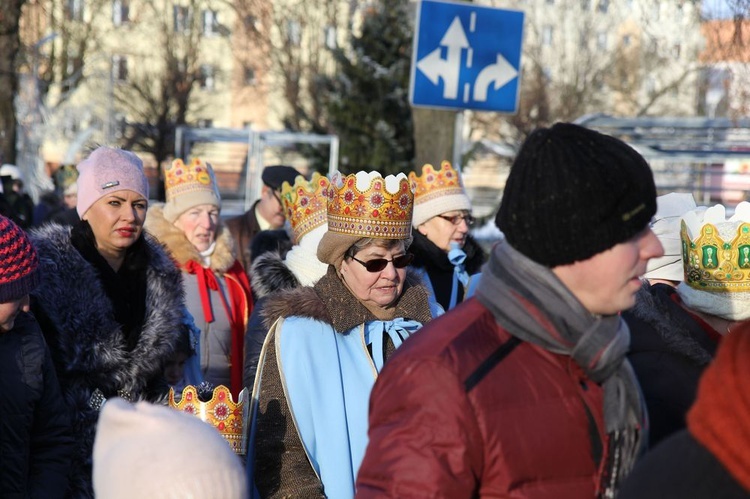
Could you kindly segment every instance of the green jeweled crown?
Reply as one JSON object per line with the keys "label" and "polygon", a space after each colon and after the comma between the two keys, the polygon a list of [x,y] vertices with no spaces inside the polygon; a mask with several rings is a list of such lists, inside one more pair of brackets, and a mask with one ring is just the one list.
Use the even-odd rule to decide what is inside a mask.
{"label": "green jeweled crown", "polygon": [[742,222],[737,225],[735,236],[728,240],[723,239],[716,225],[712,223],[707,223],[702,225],[695,239],[691,239],[686,223],[684,219],[681,223],[681,235],[684,276],[685,283],[695,289],[713,292],[745,292],[750,291],[750,223]]}

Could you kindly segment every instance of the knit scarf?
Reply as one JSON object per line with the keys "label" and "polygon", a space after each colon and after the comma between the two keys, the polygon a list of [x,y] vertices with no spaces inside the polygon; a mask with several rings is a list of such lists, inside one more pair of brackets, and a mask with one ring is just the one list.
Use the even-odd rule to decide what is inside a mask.
{"label": "knit scarf", "polygon": [[705,370],[699,384],[696,400],[687,417],[688,430],[698,441],[714,455],[723,466],[745,490],[750,491],[750,383],[750,330],[746,328],[738,328],[722,340],[715,359]]}
{"label": "knit scarf", "polygon": [[607,316],[595,316],[590,314],[549,268],[536,263],[515,250],[505,241],[494,246],[491,258],[485,267],[477,291],[477,297],[494,315],[498,323],[512,335],[554,353],[570,356],[584,371],[589,378],[602,385],[604,392],[604,420],[608,438],[605,460],[599,464],[600,473],[599,490],[600,497],[613,497],[618,485],[631,469],[643,445],[646,441],[647,421],[641,393],[632,369],[625,357],[630,341],[629,329],[619,315]]}

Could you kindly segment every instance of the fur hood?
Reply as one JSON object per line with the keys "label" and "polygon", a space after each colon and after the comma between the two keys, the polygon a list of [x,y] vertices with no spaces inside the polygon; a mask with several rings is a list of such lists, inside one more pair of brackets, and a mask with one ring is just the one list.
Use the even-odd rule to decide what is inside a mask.
{"label": "fur hood", "polygon": [[[163,213],[164,203],[157,203],[149,207],[144,227],[146,231],[155,237],[161,244],[165,246],[180,267],[184,267],[186,263],[192,260],[201,263],[203,259],[198,251],[189,241],[183,232],[165,218]],[[230,231],[220,222],[217,229],[215,250],[211,256],[210,270],[222,275],[236,262],[236,252]]]}
{"label": "fur hood", "polygon": [[685,312],[681,314],[675,314],[673,307],[680,307],[670,299],[669,294],[661,290],[661,285],[650,286],[646,283],[639,290],[636,295],[636,304],[628,312],[638,319],[649,325],[656,333],[666,346],[668,351],[682,355],[690,359],[698,365],[708,364],[712,360],[712,355],[694,339],[690,331],[690,326],[695,321]]}
{"label": "fur hood", "polygon": [[268,251],[254,259],[250,273],[251,283],[251,287],[257,299],[264,297],[274,292],[296,288],[301,285],[284,261],[280,251]]}
{"label": "fur hood", "polygon": [[[268,330],[278,318],[294,316],[305,317],[331,325],[338,332],[343,333],[360,324],[378,319],[360,303],[343,284],[333,268],[329,266],[329,272],[320,279],[314,287],[302,287],[280,291],[267,300],[262,311],[264,325]],[[428,303],[429,297],[428,292],[417,273],[409,268],[407,272],[403,290],[396,306],[396,317],[403,317],[416,320],[426,324],[432,317]]]}

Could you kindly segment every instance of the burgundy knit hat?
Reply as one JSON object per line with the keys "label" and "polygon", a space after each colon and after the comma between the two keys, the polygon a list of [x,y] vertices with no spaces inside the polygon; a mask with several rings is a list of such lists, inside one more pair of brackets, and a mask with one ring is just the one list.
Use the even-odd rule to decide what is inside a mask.
{"label": "burgundy knit hat", "polygon": [[36,252],[24,231],[9,219],[0,215],[0,303],[10,302],[21,298],[28,294],[39,284],[40,278],[38,270],[39,260]]}

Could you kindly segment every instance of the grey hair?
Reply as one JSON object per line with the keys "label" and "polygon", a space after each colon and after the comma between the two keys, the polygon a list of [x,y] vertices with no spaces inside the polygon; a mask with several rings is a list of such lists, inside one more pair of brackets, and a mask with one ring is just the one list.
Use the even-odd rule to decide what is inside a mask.
{"label": "grey hair", "polygon": [[413,240],[413,236],[410,234],[408,238],[404,239],[393,239],[371,238],[365,237],[358,240],[348,248],[344,255],[344,259],[351,259],[357,253],[370,246],[378,246],[386,249],[390,249],[396,246],[400,243],[404,243],[404,249],[407,251]]}

